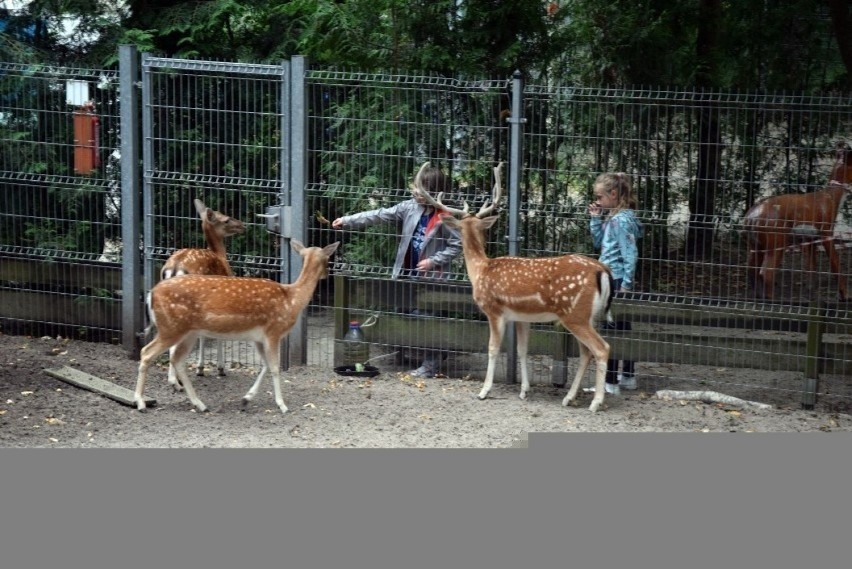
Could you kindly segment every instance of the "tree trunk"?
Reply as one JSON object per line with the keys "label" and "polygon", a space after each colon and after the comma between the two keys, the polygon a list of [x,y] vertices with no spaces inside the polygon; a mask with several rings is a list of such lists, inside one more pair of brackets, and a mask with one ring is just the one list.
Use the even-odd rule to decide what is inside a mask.
{"label": "tree trunk", "polygon": [[[686,248],[687,256],[693,258],[703,257],[711,247],[714,233],[715,198],[721,151],[721,134],[717,115],[711,111],[709,102],[702,101],[699,118],[700,122],[699,129],[697,180],[689,201],[690,217],[687,229]],[[696,82],[698,86],[711,89],[716,86],[719,51],[718,31],[721,24],[721,0],[701,0],[699,8],[699,27],[696,46],[698,63]]]}
{"label": "tree trunk", "polygon": [[849,30],[852,25],[852,16],[850,16],[849,4],[849,0],[829,0],[829,6],[834,30],[840,54],[847,71],[847,77],[852,78],[852,31]]}

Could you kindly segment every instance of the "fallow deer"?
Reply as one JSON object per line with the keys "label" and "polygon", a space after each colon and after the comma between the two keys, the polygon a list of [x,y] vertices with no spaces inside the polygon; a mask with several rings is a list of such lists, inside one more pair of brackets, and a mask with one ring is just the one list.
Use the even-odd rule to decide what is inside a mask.
{"label": "fallow deer", "polygon": [[828,186],[820,191],[772,196],[757,203],[748,210],[744,218],[744,231],[748,241],[749,250],[747,266],[749,284],[760,295],[769,299],[774,298],[775,274],[782,261],[786,249],[792,245],[800,243],[806,270],[812,275],[816,265],[816,245],[821,242],[829,258],[831,270],[838,278],[838,295],[841,300],[847,299],[847,285],[845,277],[840,270],[840,259],[834,243],[834,224],[843,200],[852,190],[852,151],[844,145],[837,148],[836,161],[831,171]]}
{"label": "fallow deer", "polygon": [[288,411],[281,394],[279,363],[280,342],[290,332],[300,314],[311,298],[319,280],[327,276],[329,259],[339,245],[339,241],[325,247],[307,247],[293,239],[290,246],[301,255],[303,266],[298,279],[290,284],[281,284],[268,279],[226,276],[184,275],[161,281],[151,289],[147,299],[148,308],[157,330],[157,336],[142,349],[134,398],[139,411],[146,409],[143,393],[149,367],[164,350],[170,349],[170,362],[186,391],[188,398],[198,410],[205,411],[207,407],[197,396],[185,368],[185,360],[197,338],[201,336],[231,340],[252,341],[263,358],[263,366],[253,385],[243,398],[244,405],[254,398],[267,371],[272,374],[275,400],[282,413]]}
{"label": "fallow deer", "polygon": [[471,215],[467,202],[461,211],[445,206],[440,195],[435,199],[428,195],[415,176],[414,187],[433,205],[460,218],[447,216],[443,222],[460,229],[466,268],[472,287],[474,300],[489,321],[488,363],[484,383],[478,397],[485,400],[492,387],[497,359],[499,355],[506,322],[515,321],[522,382],[519,398],[525,399],[530,386],[527,358],[531,322],[558,321],[575,336],[580,347],[580,361],[574,380],[561,405],[566,406],[574,400],[592,357],[596,363],[595,393],[589,409],[595,413],[603,402],[606,365],[611,348],[595,329],[595,325],[602,317],[611,318],[609,311],[614,291],[611,272],[605,265],[592,258],[577,254],[543,258],[524,258],[507,256],[488,259],[486,254],[484,233],[497,219],[497,215],[489,215],[500,201],[502,163],[494,168],[495,183],[491,203],[486,202],[475,215]]}
{"label": "fallow deer", "polygon": [[[161,270],[161,280],[187,274],[233,276],[233,272],[227,259],[224,241],[226,237],[244,233],[246,227],[241,221],[209,208],[200,199],[194,199],[194,206],[201,219],[203,232],[208,248],[185,248],[175,251],[166,261]],[[203,376],[204,338],[200,336],[198,346],[198,360],[197,375]],[[224,376],[224,357],[222,343],[220,340],[217,344],[217,361],[218,375]],[[182,389],[172,368],[170,369],[169,381],[177,391]]]}

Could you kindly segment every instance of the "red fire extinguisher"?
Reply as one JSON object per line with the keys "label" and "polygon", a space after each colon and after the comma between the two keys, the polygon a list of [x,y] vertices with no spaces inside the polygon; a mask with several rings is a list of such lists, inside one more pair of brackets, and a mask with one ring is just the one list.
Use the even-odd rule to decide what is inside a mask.
{"label": "red fire extinguisher", "polygon": [[94,104],[90,101],[85,103],[73,112],[74,140],[74,173],[88,175],[96,168],[100,166],[99,145],[99,117],[94,114]]}

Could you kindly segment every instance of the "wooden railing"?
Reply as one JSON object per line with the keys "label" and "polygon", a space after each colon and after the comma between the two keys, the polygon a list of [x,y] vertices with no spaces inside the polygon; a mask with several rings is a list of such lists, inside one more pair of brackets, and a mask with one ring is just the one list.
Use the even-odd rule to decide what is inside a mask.
{"label": "wooden railing", "polygon": [[[607,330],[602,334],[611,345],[613,357],[638,361],[802,372],[803,376],[803,406],[813,405],[820,374],[852,375],[852,359],[844,355],[850,352],[849,342],[842,337],[852,334],[852,318],[843,303],[788,304],[720,299],[692,299],[645,293],[628,293],[615,299],[613,316],[632,322],[632,331]],[[370,278],[361,279],[338,274],[335,278],[335,340],[341,340],[350,319],[364,320],[371,315],[378,315],[376,323],[368,329],[368,340],[375,344],[486,353],[489,334],[488,324],[473,301],[469,284],[428,283]],[[578,357],[576,342],[563,328],[548,324],[533,327],[529,347],[530,355],[553,356],[552,383],[562,385],[567,379],[567,358]],[[429,317],[410,313],[414,310],[431,313]],[[335,366],[344,363],[337,361],[339,350],[335,350]]]}

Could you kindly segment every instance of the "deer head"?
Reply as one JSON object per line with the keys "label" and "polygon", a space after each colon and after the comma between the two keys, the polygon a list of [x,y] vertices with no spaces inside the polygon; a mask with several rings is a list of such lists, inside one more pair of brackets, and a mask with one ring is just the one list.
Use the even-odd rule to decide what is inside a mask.
{"label": "deer head", "polygon": [[[450,207],[442,203],[443,196],[443,192],[439,193],[437,198],[432,197],[423,186],[421,180],[422,173],[431,163],[427,161],[422,165],[414,179],[413,190],[428,203],[439,209],[460,217],[462,219],[471,216],[469,204],[465,201],[463,210]],[[492,189],[492,197],[490,205],[487,199],[475,216],[478,218],[483,218],[488,216],[498,204],[502,195],[502,181],[501,173],[505,162],[501,162],[493,168],[495,183]]]}

